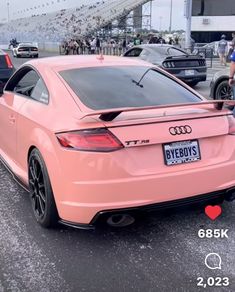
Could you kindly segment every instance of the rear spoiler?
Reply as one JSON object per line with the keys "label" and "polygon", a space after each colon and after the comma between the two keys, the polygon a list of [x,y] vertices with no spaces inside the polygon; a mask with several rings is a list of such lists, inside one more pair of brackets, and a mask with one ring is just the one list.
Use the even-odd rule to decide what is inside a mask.
{"label": "rear spoiler", "polygon": [[114,120],[117,116],[124,112],[130,112],[146,110],[159,109],[163,109],[181,107],[186,107],[210,105],[214,105],[214,107],[218,110],[222,110],[224,106],[225,105],[233,107],[229,109],[233,109],[235,105],[235,101],[229,100],[215,100],[217,101],[212,100],[214,101],[209,101],[197,103],[184,103],[180,104],[160,105],[156,106],[140,107],[132,107],[120,108],[103,110],[99,110],[86,113],[83,113],[80,119],[83,119],[87,117],[95,116],[99,116],[99,119],[103,121],[110,121]]}

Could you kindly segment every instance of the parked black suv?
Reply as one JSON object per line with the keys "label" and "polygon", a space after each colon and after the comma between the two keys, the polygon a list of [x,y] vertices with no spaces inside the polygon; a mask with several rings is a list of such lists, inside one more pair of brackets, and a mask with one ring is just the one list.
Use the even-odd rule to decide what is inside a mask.
{"label": "parked black suv", "polygon": [[5,84],[8,80],[15,70],[15,69],[8,54],[3,51],[0,48],[0,87],[4,87]]}

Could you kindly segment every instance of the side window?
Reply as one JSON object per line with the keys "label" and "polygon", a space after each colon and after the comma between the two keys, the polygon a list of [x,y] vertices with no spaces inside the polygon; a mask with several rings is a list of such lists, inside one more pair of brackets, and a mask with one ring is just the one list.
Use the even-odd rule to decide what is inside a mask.
{"label": "side window", "polygon": [[40,102],[45,103],[47,104],[49,100],[49,94],[45,84],[42,79],[39,75],[37,75],[39,74],[30,67],[26,67],[26,66],[21,69],[11,78],[6,86],[5,90],[14,92],[28,97],[29,98],[36,100]]}
{"label": "side window", "polygon": [[23,76],[16,84],[13,90],[15,92],[29,97],[35,86],[40,78],[37,73],[33,70],[31,70],[24,74]]}
{"label": "side window", "polygon": [[143,50],[139,48],[135,48],[125,54],[126,57],[139,57],[142,51]]}
{"label": "side window", "polygon": [[37,82],[31,93],[30,97],[33,99],[43,103],[45,103],[47,104],[49,100],[49,95],[46,87],[44,83],[41,78],[37,81]]}

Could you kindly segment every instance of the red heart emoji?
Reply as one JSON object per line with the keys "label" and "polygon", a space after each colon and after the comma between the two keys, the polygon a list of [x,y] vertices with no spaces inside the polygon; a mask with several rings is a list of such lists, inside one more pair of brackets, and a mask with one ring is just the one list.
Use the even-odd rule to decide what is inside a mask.
{"label": "red heart emoji", "polygon": [[214,220],[221,215],[222,211],[221,207],[219,205],[213,206],[210,205],[206,207],[205,210],[206,215],[212,220]]}

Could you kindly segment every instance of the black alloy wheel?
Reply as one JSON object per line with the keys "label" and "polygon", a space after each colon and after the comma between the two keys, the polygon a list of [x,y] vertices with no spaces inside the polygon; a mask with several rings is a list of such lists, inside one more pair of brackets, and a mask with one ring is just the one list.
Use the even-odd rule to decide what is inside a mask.
{"label": "black alloy wheel", "polygon": [[224,80],[218,84],[215,91],[215,99],[218,100],[228,99],[232,100],[233,99],[232,92],[232,88],[229,86],[228,81],[229,80]]}
{"label": "black alloy wheel", "polygon": [[29,158],[28,165],[29,188],[30,196],[31,201],[34,215],[38,223],[42,226],[47,228],[55,226],[58,220],[58,215],[52,190],[48,174],[45,163],[40,153],[36,148],[31,153]]}

